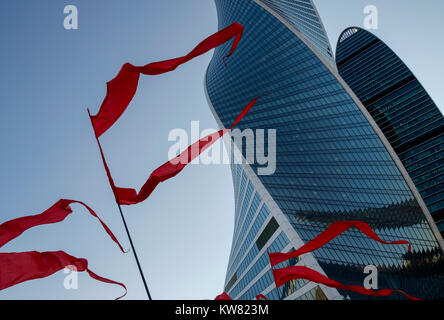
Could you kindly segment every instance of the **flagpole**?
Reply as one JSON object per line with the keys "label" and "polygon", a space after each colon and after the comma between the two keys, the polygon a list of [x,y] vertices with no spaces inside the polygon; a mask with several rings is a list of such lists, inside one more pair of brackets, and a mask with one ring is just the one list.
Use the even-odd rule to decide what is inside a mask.
{"label": "flagpole", "polygon": [[143,272],[136,251],[131,237],[124,217],[122,209],[120,204],[116,201],[117,206],[118,206],[123,223],[129,240],[131,248],[134,254],[135,259],[143,282],[147,295],[149,300],[152,300],[152,298]]}
{"label": "flagpole", "polygon": [[[152,299],[146,280],[138,258],[138,256],[129,231],[123,212],[120,204],[114,192],[114,190],[112,190],[115,197],[116,203],[118,207],[120,214],[122,220],[128,237],[133,254],[136,261],[137,266],[146,292],[149,300],[153,300]],[[97,143],[100,150],[101,154],[103,154],[99,139],[98,138],[94,129],[94,126],[92,126]],[[92,124],[92,121],[91,114],[89,109],[87,109],[91,122]],[[102,161],[105,161],[104,157]]]}

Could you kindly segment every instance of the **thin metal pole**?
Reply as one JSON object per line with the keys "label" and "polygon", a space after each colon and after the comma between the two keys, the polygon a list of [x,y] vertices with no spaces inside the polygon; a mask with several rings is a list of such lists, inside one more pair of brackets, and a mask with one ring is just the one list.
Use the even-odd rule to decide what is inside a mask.
{"label": "thin metal pole", "polygon": [[132,239],[130,235],[124,215],[120,204],[116,201],[117,206],[118,206],[123,223],[132,249],[138,268],[149,300],[152,300],[152,298],[143,272],[133,243]]}
{"label": "thin metal pole", "polygon": [[[152,299],[146,280],[139,261],[137,253],[130,234],[121,206],[119,203],[113,189],[113,193],[116,199],[116,203],[118,207],[120,214],[122,220],[128,237],[133,254],[135,258],[138,269],[142,279],[143,284],[149,300],[153,300]],[[94,126],[92,126],[97,143],[102,157],[103,163],[105,167],[105,171],[107,171],[107,176],[109,173],[109,178],[112,179],[110,175],[109,169],[106,164],[102,148],[99,140],[94,129]],[[92,120],[90,111],[88,108],[88,113],[92,124]],[[112,184],[111,187],[113,187]]]}

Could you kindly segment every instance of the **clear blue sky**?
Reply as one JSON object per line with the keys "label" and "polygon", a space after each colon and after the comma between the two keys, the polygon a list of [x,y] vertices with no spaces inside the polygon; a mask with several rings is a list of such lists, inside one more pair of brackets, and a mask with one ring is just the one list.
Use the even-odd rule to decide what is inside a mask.
{"label": "clear blue sky", "polygon": [[[103,170],[86,111],[87,106],[96,113],[106,93],[105,83],[114,77],[124,62],[129,61],[137,65],[183,55],[203,39],[217,30],[217,18],[214,3],[210,0],[134,0],[128,1],[106,0],[35,1],[27,0],[3,0],[0,6],[1,73],[0,146],[1,150],[0,177],[1,222],[25,215],[41,213],[61,197],[85,201],[101,215],[125,246],[129,246],[121,221]],[[193,166],[188,167],[175,179],[161,185],[145,203],[124,209],[154,299],[212,299],[222,291],[231,243],[234,209],[230,166]],[[191,120],[200,120],[202,129],[217,127],[203,93],[203,76],[211,57],[210,53],[181,67],[175,72],[155,77],[142,77],[137,94],[129,109],[116,125],[103,136],[102,143],[117,185],[139,188],[153,169],[167,160],[168,149],[173,144],[166,139],[173,128],[189,128]],[[394,49],[413,71],[443,111],[444,95],[441,78],[444,71],[442,33],[444,29],[444,4],[441,0],[405,1],[316,0],[317,5],[333,46],[342,30],[350,25],[362,26],[364,5],[371,4],[378,6],[380,28],[375,33]],[[74,213],[61,224],[37,227],[0,249],[5,252],[66,250],[70,254],[88,259],[92,270],[101,275],[125,283],[128,287],[128,299],[144,299],[144,293],[132,254],[123,255],[86,211],[78,205],[73,205]],[[67,291],[63,287],[64,272],[60,272],[49,278],[28,282],[0,292],[0,299],[111,299],[121,295],[121,288],[96,282],[84,274],[79,274],[79,289]],[[63,7],[69,4],[77,5],[79,12],[79,29],[68,31],[63,28]]]}

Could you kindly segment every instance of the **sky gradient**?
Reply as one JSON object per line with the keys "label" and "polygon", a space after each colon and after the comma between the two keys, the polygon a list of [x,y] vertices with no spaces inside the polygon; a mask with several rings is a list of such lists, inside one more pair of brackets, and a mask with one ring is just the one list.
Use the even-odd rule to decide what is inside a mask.
{"label": "sky gradient", "polygon": [[[125,2],[114,0],[82,0],[60,1],[5,0],[0,3],[1,74],[0,145],[1,149],[0,176],[1,222],[44,211],[60,198],[76,199],[87,203],[98,213],[128,249],[129,244],[101,162],[86,108],[96,113],[106,93],[106,82],[114,77],[126,61],[138,65],[184,55],[203,39],[217,31],[217,16],[213,0],[133,0]],[[173,179],[160,185],[148,200],[137,206],[123,207],[152,295],[154,299],[211,299],[222,292],[231,244],[234,215],[233,191],[230,168],[226,165],[191,165]],[[200,120],[201,129],[218,128],[206,101],[203,88],[203,77],[212,55],[208,53],[180,67],[174,72],[154,77],[142,76],[136,96],[125,114],[101,139],[114,179],[119,186],[140,188],[152,170],[167,160],[168,150],[174,142],[168,142],[168,133],[175,128],[190,130],[190,120]],[[334,49],[341,31],[350,25],[362,26],[364,18],[363,8],[370,3],[379,8],[379,29],[373,32],[390,46],[412,70],[442,111],[444,104],[442,85],[444,43],[440,41],[444,27],[444,2],[440,0],[406,1],[316,0],[316,4]],[[62,223],[34,228],[1,248],[0,252],[43,251],[63,250],[72,255],[89,259],[89,267],[98,274],[126,284],[128,288],[128,299],[146,299],[132,253],[122,254],[94,219],[80,205],[72,205],[74,213]],[[0,292],[0,299],[112,299],[123,293],[120,287],[101,283],[79,273],[79,290],[65,290],[62,283],[66,275],[63,271],[47,278],[28,282]],[[69,4],[76,5],[79,11],[79,30],[63,29],[63,7]]]}

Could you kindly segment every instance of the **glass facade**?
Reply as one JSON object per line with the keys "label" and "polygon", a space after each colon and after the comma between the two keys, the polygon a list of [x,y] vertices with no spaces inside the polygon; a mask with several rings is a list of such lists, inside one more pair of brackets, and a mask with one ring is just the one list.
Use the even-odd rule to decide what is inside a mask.
{"label": "glass facade", "polygon": [[[363,285],[365,266],[371,264],[378,267],[380,287],[396,288],[423,298],[444,298],[443,252],[423,212],[395,162],[374,128],[347,91],[336,72],[322,53],[313,50],[322,50],[309,37],[288,27],[298,22],[293,19],[294,13],[282,14],[289,6],[308,19],[313,19],[313,14],[300,9],[300,1],[314,7],[311,1],[276,0],[272,1],[247,0],[237,1],[216,0],[220,30],[236,21],[245,26],[244,35],[234,55],[224,65],[223,58],[230,49],[231,42],[216,49],[206,74],[205,87],[209,101],[218,120],[225,127],[229,126],[247,103],[256,97],[262,96],[246,117],[237,125],[239,129],[277,129],[276,172],[272,175],[256,175],[258,166],[253,162],[246,171],[244,165],[232,165],[236,205],[234,237],[226,278],[226,291],[235,299],[252,299],[261,292],[273,299],[291,299],[327,298],[322,289],[302,280],[290,282],[279,288],[275,288],[266,251],[291,251],[297,244],[289,240],[288,226],[306,243],[323,231],[333,222],[341,220],[361,220],[367,222],[384,239],[390,241],[406,239],[412,243],[413,254],[407,254],[407,248],[402,246],[385,246],[370,240],[355,230],[348,231],[312,254],[325,273],[331,278],[348,284]],[[375,299],[370,297],[346,291],[339,292],[346,299]],[[278,224],[275,218],[278,209],[286,217],[286,225]],[[265,198],[264,193],[271,197],[277,209]],[[302,262],[297,260],[284,263],[294,265]],[[389,298],[404,299],[400,294]],[[310,41],[311,48],[302,39]]]}
{"label": "glass facade", "polygon": [[332,50],[322,22],[314,5],[311,0],[295,0],[291,1],[275,0],[262,0],[261,3],[262,3],[284,18],[287,22],[297,30],[320,52],[329,64],[335,66]]}
{"label": "glass facade", "polygon": [[440,231],[444,235],[444,117],[423,87],[409,69],[393,51],[380,40],[368,31],[357,28],[348,28],[340,37],[337,48],[337,64],[339,73],[360,99],[385,135],[407,170],[437,224]]}
{"label": "glass facade", "polygon": [[[227,272],[225,290],[229,295],[235,299],[249,300],[254,299],[257,294],[272,286],[272,290],[266,295],[271,299],[282,299],[309,283],[304,280],[293,281],[291,285],[284,286],[276,289],[273,284],[274,282],[266,251],[268,249],[272,252],[288,251],[293,249],[288,238],[272,215],[269,209],[251,183],[241,165],[233,165],[232,169],[234,185],[236,206],[234,237],[229,267]],[[293,265],[298,262],[293,260],[281,266]]]}

